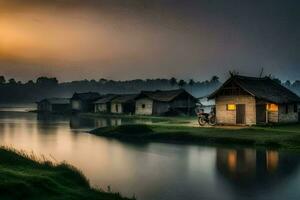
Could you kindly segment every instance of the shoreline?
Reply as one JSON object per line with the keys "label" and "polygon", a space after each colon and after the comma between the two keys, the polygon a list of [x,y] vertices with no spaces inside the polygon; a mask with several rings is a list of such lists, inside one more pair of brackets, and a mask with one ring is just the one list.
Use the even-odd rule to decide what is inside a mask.
{"label": "shoreline", "polygon": [[131,200],[128,198],[123,197],[118,193],[106,192],[100,189],[92,188],[89,183],[88,179],[76,168],[66,163],[54,163],[42,157],[40,158],[33,154],[28,154],[23,151],[19,151],[11,148],[4,147],[0,147],[0,195],[1,199],[19,200],[20,199],[29,199],[34,200],[45,199],[49,200],[54,199],[67,199],[80,200],[85,199],[94,200],[98,199],[115,200]]}
{"label": "shoreline", "polygon": [[217,128],[194,127],[184,126],[150,125],[139,124],[135,125],[124,125],[112,127],[98,128],[91,131],[88,133],[98,136],[116,139],[129,142],[143,142],[145,143],[154,142],[182,144],[195,144],[211,146],[237,147],[239,146],[255,148],[267,148],[279,150],[300,151],[300,124],[280,125],[272,127],[250,127],[239,129]]}

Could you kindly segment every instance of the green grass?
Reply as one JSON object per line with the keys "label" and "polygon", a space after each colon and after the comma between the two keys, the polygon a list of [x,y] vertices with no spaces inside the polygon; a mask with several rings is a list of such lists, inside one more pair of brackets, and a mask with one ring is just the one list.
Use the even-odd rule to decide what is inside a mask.
{"label": "green grass", "polygon": [[107,193],[100,190],[91,188],[87,179],[83,175],[82,173],[73,167],[65,163],[55,164],[44,159],[39,159],[35,156],[14,150],[1,147],[0,150],[0,199],[3,200],[47,200],[112,200],[124,200],[127,198],[122,198],[119,194]]}
{"label": "green grass", "polygon": [[183,124],[190,123],[191,120],[196,120],[198,119],[194,116],[161,116],[135,115],[118,114],[98,113],[80,113],[81,118],[82,117],[95,118],[112,118],[131,119],[150,120],[154,123],[163,124]]}
{"label": "green grass", "polygon": [[255,147],[263,147],[280,149],[291,150],[300,150],[300,124],[293,124],[291,125],[265,126],[263,127],[253,127],[237,129],[219,128],[210,128],[181,126],[153,125],[150,126],[146,125],[124,125],[116,127],[109,127],[96,129],[90,132],[96,135],[115,138],[123,140],[147,141],[145,142],[154,141],[159,142],[194,143],[210,145],[227,145],[231,146],[238,145],[245,145]]}

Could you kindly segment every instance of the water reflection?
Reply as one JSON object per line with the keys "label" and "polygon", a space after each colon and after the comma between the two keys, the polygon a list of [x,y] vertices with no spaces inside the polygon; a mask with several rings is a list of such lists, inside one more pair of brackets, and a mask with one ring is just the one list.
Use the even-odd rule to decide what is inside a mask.
{"label": "water reflection", "polygon": [[70,117],[70,128],[73,129],[89,129],[97,127],[97,128],[101,127],[120,126],[118,125],[129,124],[133,124],[142,123],[149,124],[154,123],[149,119],[142,120],[130,119],[114,117],[112,118],[106,117],[100,118],[96,118],[80,117],[75,115]]}
{"label": "water reflection", "polygon": [[[230,200],[234,199],[241,200],[263,200],[268,199],[281,200],[283,196],[287,199],[298,199],[300,192],[298,188],[300,183],[299,157],[297,154],[285,153],[272,150],[238,149],[228,149],[191,145],[151,143],[129,143],[98,137],[84,132],[96,127],[111,126],[121,124],[142,122],[130,119],[110,118],[93,119],[76,116],[38,115],[31,113],[0,112],[0,145],[11,145],[16,148],[28,151],[33,151],[37,154],[43,154],[49,158],[49,154],[58,161],[66,161],[80,169],[88,178],[93,186],[99,186],[106,189],[109,184],[113,191],[118,191],[127,196],[136,195],[139,200],[180,200],[184,199],[193,200],[203,199],[208,200]],[[152,123],[150,120],[144,123]]]}
{"label": "water reflection", "polygon": [[238,188],[247,190],[263,186],[267,188],[275,187],[275,185],[281,183],[285,179],[297,172],[299,165],[300,161],[298,157],[294,155],[289,154],[281,153],[275,150],[266,150],[244,149],[217,149],[216,169],[217,169],[219,175],[220,175],[233,186]]}

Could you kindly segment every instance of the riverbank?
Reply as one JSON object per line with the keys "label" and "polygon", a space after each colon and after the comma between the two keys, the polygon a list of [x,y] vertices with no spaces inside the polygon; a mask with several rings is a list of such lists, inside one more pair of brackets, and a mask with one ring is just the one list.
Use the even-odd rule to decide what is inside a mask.
{"label": "riverbank", "polygon": [[210,145],[224,145],[232,147],[241,145],[255,147],[262,147],[283,150],[293,150],[300,151],[300,124],[292,124],[288,125],[266,126],[261,127],[257,126],[238,129],[218,128],[179,126],[153,125],[125,125],[114,127],[99,128],[91,131],[90,133],[100,136],[124,140],[148,142],[186,143],[192,143]]}
{"label": "riverbank", "polygon": [[123,198],[118,194],[109,193],[99,190],[91,188],[88,181],[80,171],[69,165],[64,163],[58,164],[54,164],[44,159],[38,159],[37,157],[13,150],[1,147],[0,150],[0,200],[17,200],[21,199],[40,200],[40,199],[47,200],[65,200],[69,199],[76,200],[100,200],[98,199],[107,200],[125,200],[128,198]]}
{"label": "riverbank", "polygon": [[199,124],[196,116],[155,116],[135,115],[115,114],[110,114],[104,113],[106,114],[98,113],[80,113],[78,114],[80,117],[96,119],[99,118],[109,118],[109,119],[113,118],[118,119],[129,119],[129,120],[153,124],[157,125],[178,126],[188,126],[199,127]]}

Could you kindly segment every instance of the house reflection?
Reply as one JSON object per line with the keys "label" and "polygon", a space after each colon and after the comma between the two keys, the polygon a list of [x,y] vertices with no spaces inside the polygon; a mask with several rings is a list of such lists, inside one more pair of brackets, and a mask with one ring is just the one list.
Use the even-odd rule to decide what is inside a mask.
{"label": "house reflection", "polygon": [[122,120],[119,118],[87,118],[76,116],[72,116],[70,119],[70,127],[73,129],[86,129],[90,130],[94,128],[106,127],[113,126],[117,126],[122,124]]}
{"label": "house reflection", "polygon": [[96,123],[94,119],[88,118],[84,118],[77,116],[71,116],[70,121],[70,128],[73,129],[90,129],[96,127]]}
{"label": "house reflection", "polygon": [[49,124],[54,123],[59,123],[66,122],[70,119],[69,118],[68,116],[61,115],[57,115],[45,113],[37,113],[36,118],[39,123]]}
{"label": "house reflection", "polygon": [[273,186],[277,183],[279,183],[284,179],[295,172],[299,165],[299,160],[298,156],[294,155],[289,155],[273,150],[269,150],[261,151],[253,149],[218,149],[216,159],[216,167],[218,175],[222,176],[225,180],[230,182],[232,186],[237,186],[242,189],[244,185],[248,190],[250,186],[251,187],[257,187],[263,185],[267,187]]}
{"label": "house reflection", "polygon": [[279,157],[279,153],[276,151],[275,151],[269,150],[271,151],[266,151],[266,166],[268,171],[271,172],[276,171],[277,167],[278,167]]}
{"label": "house reflection", "polygon": [[111,118],[110,121],[110,126],[117,126],[122,125],[122,119],[118,118]]}
{"label": "house reflection", "polygon": [[95,119],[95,126],[98,127],[105,127],[109,126],[109,120],[104,118],[99,118],[101,119]]}

